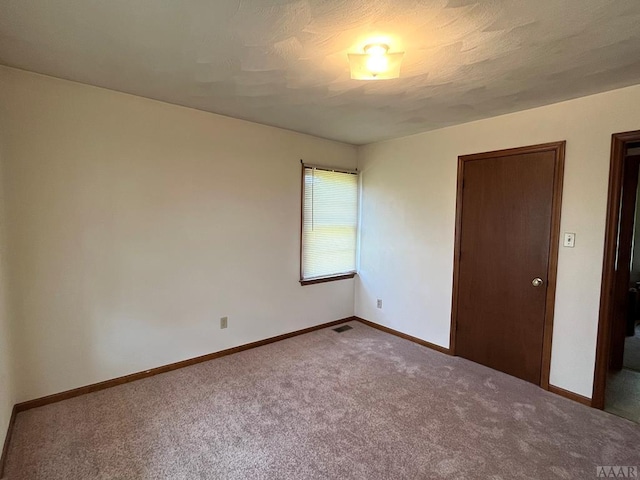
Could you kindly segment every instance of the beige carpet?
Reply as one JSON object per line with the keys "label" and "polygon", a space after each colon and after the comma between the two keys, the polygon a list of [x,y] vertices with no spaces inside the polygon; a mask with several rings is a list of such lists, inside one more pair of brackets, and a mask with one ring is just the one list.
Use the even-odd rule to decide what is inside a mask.
{"label": "beige carpet", "polygon": [[371,479],[595,479],[596,465],[640,465],[640,427],[628,421],[545,392],[538,387],[462,359],[449,357],[352,321],[353,329],[342,333],[324,330],[19,414],[8,457],[7,472],[9,479]]}

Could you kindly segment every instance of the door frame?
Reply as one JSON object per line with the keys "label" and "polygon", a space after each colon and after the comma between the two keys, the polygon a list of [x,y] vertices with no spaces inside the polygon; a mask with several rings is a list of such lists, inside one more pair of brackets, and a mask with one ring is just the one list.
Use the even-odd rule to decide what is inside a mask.
{"label": "door frame", "polygon": [[592,394],[592,407],[604,409],[607,376],[610,352],[610,344],[612,320],[614,313],[615,260],[617,251],[618,223],[623,181],[625,152],[627,144],[640,141],[640,130],[612,134],[606,222],[600,304],[593,389]]}
{"label": "door frame", "polygon": [[557,272],[557,265],[560,237],[560,225],[566,141],[555,142],[489,152],[458,156],[458,165],[456,209],[454,255],[452,307],[450,338],[450,351],[452,355],[456,355],[457,310],[458,311],[460,254],[462,227],[463,197],[464,172],[466,163],[471,161],[550,151],[555,152],[555,162],[553,186],[552,209],[550,239],[549,262],[547,274],[547,286],[543,334],[543,345],[540,386],[549,391],[549,377],[551,361],[551,353]]}

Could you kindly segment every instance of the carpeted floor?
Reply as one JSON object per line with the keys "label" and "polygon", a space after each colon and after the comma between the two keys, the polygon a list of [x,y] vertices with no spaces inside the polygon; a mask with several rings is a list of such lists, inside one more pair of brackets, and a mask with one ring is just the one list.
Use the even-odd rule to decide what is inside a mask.
{"label": "carpeted floor", "polygon": [[640,427],[636,424],[548,393],[533,385],[459,358],[450,357],[351,321],[353,329],[339,334],[328,329],[18,414],[8,457],[7,472],[9,479],[393,479],[595,479],[597,465],[640,465]]}
{"label": "carpeted floor", "polygon": [[607,381],[606,402],[605,410],[616,415],[626,418],[635,422],[640,423],[640,372],[631,369],[623,368],[621,371],[609,374]]}
{"label": "carpeted floor", "polygon": [[632,337],[627,337],[625,341],[624,362],[624,367],[621,371],[609,374],[607,381],[606,402],[605,410],[616,415],[626,418],[635,422],[640,423],[640,325],[636,327],[636,334]]}
{"label": "carpeted floor", "polygon": [[637,325],[635,331],[635,335],[625,339],[624,360],[623,364],[625,368],[631,369],[640,372],[640,325]]}

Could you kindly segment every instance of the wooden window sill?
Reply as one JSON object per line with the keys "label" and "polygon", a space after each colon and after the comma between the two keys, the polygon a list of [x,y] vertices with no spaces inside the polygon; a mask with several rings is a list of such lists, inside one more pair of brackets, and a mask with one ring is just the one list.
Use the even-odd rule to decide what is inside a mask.
{"label": "wooden window sill", "polygon": [[302,286],[321,283],[354,278],[356,271],[351,273],[338,275],[317,278],[311,279],[300,279],[300,283]]}

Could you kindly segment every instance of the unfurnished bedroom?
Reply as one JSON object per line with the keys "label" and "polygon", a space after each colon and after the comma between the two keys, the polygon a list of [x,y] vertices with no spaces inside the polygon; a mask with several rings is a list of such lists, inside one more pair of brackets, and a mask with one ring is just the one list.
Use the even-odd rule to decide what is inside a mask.
{"label": "unfurnished bedroom", "polygon": [[640,213],[640,3],[636,0],[228,0],[92,1],[0,0],[0,469],[0,478],[13,480],[156,479],[576,479],[640,477]]}

